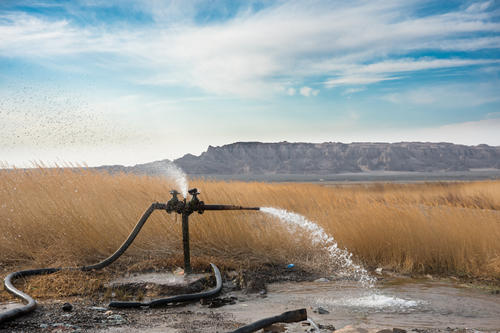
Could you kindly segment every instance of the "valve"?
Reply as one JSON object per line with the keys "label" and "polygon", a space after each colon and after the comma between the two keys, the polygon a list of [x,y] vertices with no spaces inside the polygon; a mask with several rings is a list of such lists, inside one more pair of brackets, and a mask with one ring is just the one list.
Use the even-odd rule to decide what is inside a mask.
{"label": "valve", "polygon": [[201,193],[196,189],[198,188],[194,188],[188,191],[188,192],[192,197],[191,201],[188,204],[188,208],[189,214],[196,211],[200,214],[203,214],[204,210],[204,202],[199,200],[197,196]]}
{"label": "valve", "polygon": [[167,212],[170,213],[174,211],[177,213],[181,214],[183,210],[184,206],[184,202],[179,200],[177,196],[178,196],[179,192],[174,189],[169,192],[172,196],[172,198],[167,202],[166,209]]}

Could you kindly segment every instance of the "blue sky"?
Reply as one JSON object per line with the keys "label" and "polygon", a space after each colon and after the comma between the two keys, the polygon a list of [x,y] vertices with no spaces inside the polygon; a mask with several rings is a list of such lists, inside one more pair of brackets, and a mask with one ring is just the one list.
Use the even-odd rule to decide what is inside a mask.
{"label": "blue sky", "polygon": [[168,1],[0,1],[0,162],[22,165],[34,160],[49,162],[85,162],[90,165],[119,163],[132,164],[202,152],[210,145],[220,145],[237,141],[296,141],[319,142],[330,141],[353,142],[446,141],[455,143],[500,145],[500,1]]}

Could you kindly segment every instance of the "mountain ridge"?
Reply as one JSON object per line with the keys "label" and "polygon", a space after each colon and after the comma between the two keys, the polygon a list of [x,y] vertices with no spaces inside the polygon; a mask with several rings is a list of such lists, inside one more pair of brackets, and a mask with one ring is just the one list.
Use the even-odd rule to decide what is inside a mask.
{"label": "mountain ridge", "polygon": [[[314,143],[281,141],[283,142],[237,142],[220,146],[208,146],[207,150],[199,155],[187,154],[172,161],[190,175],[238,175],[311,174],[317,175],[347,173],[359,173],[373,171],[430,172],[443,171],[465,171],[485,168],[500,169],[500,146],[491,146],[484,144],[473,146],[461,145],[444,142],[401,142],[395,143],[373,142],[358,142],[350,143],[332,142]],[[159,174],[172,160],[161,160],[129,167],[116,165],[97,167],[113,172],[123,171],[144,174]]]}

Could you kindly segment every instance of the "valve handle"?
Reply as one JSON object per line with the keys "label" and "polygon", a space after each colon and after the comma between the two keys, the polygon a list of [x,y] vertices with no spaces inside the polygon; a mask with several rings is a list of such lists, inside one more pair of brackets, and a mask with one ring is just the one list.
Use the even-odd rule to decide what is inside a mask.
{"label": "valve handle", "polygon": [[201,193],[199,192],[198,192],[197,188],[192,188],[194,189],[191,189],[187,192],[193,196],[199,195]]}

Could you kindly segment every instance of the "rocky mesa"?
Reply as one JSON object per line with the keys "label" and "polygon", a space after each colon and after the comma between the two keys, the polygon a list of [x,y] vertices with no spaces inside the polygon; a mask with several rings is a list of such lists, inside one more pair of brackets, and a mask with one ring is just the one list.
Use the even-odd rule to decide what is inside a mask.
{"label": "rocky mesa", "polygon": [[[484,145],[471,146],[443,143],[404,142],[398,143],[352,143],[348,144],[335,142],[315,143],[297,143],[283,142],[273,143],[251,142],[238,142],[216,147],[211,146],[199,156],[188,154],[173,161],[188,174],[193,175],[276,175],[280,174],[317,175],[374,171],[428,172],[445,171],[467,171],[473,169],[500,169],[500,147]],[[123,171],[144,174],[161,174],[172,163],[168,159],[127,167],[121,165],[98,167],[113,172]]]}
{"label": "rocky mesa", "polygon": [[318,144],[312,143],[294,143],[286,142],[272,143],[250,142],[239,142],[217,147],[209,146],[208,150],[199,156],[188,154],[174,161],[179,166],[189,174],[329,174],[351,172],[376,171],[405,171],[410,172],[417,171],[422,172],[445,171],[464,171],[477,168],[493,168],[500,169],[500,147],[494,147],[486,145],[470,146],[447,143],[428,143],[412,142],[390,143],[352,143],[348,144],[332,142]]}

